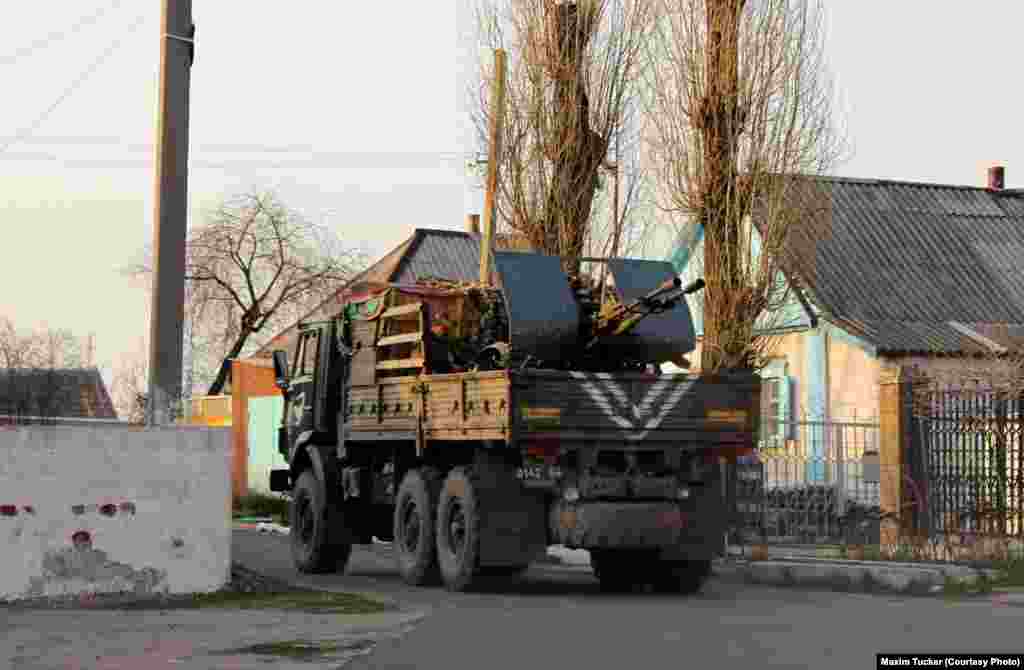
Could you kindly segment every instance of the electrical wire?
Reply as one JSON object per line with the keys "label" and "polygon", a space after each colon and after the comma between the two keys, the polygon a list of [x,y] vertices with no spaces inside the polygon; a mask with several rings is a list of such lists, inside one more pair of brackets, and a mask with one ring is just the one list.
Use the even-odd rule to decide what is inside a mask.
{"label": "electrical wire", "polygon": [[44,49],[57,42],[62,41],[74,35],[84,28],[96,22],[111,11],[122,4],[123,0],[115,0],[113,3],[89,15],[82,17],[66,30],[52,33],[32,43],[20,48],[8,55],[0,57],[0,66],[11,65],[39,50]]}
{"label": "electrical wire", "polygon": [[[315,156],[325,156],[396,155],[470,157],[476,156],[475,152],[462,150],[434,151],[409,151],[405,152],[385,151],[364,151],[348,152],[323,150],[312,144],[275,144],[211,143],[199,145],[195,147],[199,152],[220,153],[300,153]],[[107,146],[127,152],[150,152],[153,148],[152,143],[128,142],[119,137],[87,136],[34,136],[30,138],[22,138],[21,143],[25,144],[59,146]],[[0,143],[10,138],[0,137]]]}
{"label": "electrical wire", "polygon": [[7,140],[4,144],[0,144],[0,154],[4,153],[8,148],[33,132],[48,119],[51,114],[105,63],[107,59],[117,51],[125,39],[137,30],[147,15],[143,14],[137,17],[135,21],[121,37],[116,40],[81,74],[67,87],[57,100],[29,125]]}

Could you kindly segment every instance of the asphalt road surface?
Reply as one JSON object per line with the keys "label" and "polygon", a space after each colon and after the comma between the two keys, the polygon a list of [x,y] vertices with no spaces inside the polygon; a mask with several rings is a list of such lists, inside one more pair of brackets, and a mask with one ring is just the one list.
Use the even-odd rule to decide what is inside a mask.
{"label": "asphalt road surface", "polygon": [[400,582],[388,546],[357,547],[345,575],[298,576],[290,563],[287,537],[235,530],[232,557],[250,568],[303,583],[383,596],[407,607],[429,613],[413,631],[344,667],[348,668],[478,670],[602,669],[631,670],[698,668],[825,668],[832,670],[876,668],[876,652],[1024,653],[1024,608],[993,604],[992,600],[951,601],[935,598],[907,598],[763,587],[710,581],[701,594],[687,597],[639,593],[624,595],[602,594],[588,568],[536,565],[522,579],[483,593],[453,594],[440,589],[414,589]]}

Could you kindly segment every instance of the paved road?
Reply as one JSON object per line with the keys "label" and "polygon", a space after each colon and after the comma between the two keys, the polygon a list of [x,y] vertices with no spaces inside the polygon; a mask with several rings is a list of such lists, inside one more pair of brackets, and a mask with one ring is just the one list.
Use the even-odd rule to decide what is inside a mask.
{"label": "paved road", "polygon": [[[536,565],[518,582],[497,591],[475,594],[451,594],[439,589],[414,589],[400,583],[387,547],[357,548],[346,575],[301,577],[298,581],[323,587],[382,595],[411,608],[428,612],[428,616],[405,636],[384,644],[345,668],[442,668],[446,670],[574,668],[628,670],[693,667],[740,668],[828,668],[832,670],[873,668],[878,651],[995,652],[1024,652],[1024,608],[994,605],[988,601],[957,602],[780,589],[711,582],[700,596],[688,597],[646,594],[602,595],[588,569]],[[287,537],[236,530],[233,545],[235,559],[252,568],[286,578],[297,579],[288,559]]]}

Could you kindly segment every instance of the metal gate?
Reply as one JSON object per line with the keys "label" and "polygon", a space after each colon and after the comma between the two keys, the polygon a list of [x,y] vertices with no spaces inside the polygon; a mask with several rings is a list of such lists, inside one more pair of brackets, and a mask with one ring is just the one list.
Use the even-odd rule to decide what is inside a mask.
{"label": "metal gate", "polygon": [[917,522],[931,536],[969,536],[1024,537],[1024,468],[1024,427],[1022,423],[1024,397],[974,389],[928,390],[917,404],[916,430],[908,458],[924,481],[918,483],[922,493]]}
{"label": "metal gate", "polygon": [[880,497],[878,469],[878,423],[800,421],[791,423],[786,434],[795,437],[784,442],[762,443],[757,453],[749,462],[739,463],[732,468],[731,485],[735,511],[731,541],[736,544],[766,542],[770,544],[809,545],[842,543],[853,533],[860,533],[865,544],[877,544],[879,533]]}
{"label": "metal gate", "polygon": [[247,433],[248,451],[247,476],[249,491],[270,494],[269,485],[269,473],[271,469],[287,468],[287,464],[278,451],[278,428],[281,424],[284,406],[283,396],[268,396],[248,398],[248,416]]}

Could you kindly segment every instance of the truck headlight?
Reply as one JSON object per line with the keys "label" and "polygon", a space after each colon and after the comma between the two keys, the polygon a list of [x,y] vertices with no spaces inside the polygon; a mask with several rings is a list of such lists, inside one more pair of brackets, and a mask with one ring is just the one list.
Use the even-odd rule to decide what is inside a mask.
{"label": "truck headlight", "polygon": [[690,498],[690,491],[689,487],[685,486],[680,486],[677,491],[677,498],[681,500]]}
{"label": "truck headlight", "polygon": [[574,486],[570,486],[565,488],[563,492],[563,497],[565,501],[569,502],[573,502],[578,501],[580,497],[578,488]]}

